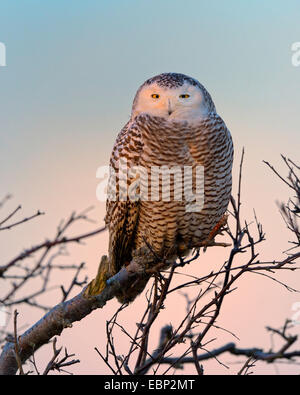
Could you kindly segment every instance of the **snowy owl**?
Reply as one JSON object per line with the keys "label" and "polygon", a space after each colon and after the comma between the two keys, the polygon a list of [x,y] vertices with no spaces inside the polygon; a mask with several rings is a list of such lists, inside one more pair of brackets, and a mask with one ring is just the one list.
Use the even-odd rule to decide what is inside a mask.
{"label": "snowy owl", "polygon": [[[230,133],[221,117],[217,114],[215,106],[209,93],[197,80],[186,75],[177,73],[163,73],[147,80],[138,89],[133,102],[131,117],[118,135],[111,154],[110,164],[112,171],[110,179],[105,221],[109,232],[108,263],[110,276],[114,275],[124,266],[128,265],[137,256],[147,268],[155,266],[159,260],[170,260],[185,255],[205,241],[224,216],[230,199],[232,182],[233,143]],[[131,302],[144,288],[151,275],[149,274],[118,295],[119,302]],[[195,171],[198,167],[201,171],[199,181],[202,177],[202,200],[193,206],[186,193],[189,188],[184,185],[183,178],[190,187],[189,193],[195,196]],[[163,180],[169,182],[169,187],[164,185]],[[127,169],[125,180],[123,167]]]}

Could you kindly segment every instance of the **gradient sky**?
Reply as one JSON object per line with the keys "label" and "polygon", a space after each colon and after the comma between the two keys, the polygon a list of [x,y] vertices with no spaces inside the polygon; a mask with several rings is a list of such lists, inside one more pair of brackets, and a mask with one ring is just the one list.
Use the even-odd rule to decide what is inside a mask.
{"label": "gradient sky", "polygon": [[[283,170],[280,153],[298,161],[300,148],[299,135],[300,67],[293,67],[291,61],[291,44],[300,40],[300,4],[298,0],[207,1],[201,0],[154,0],[74,1],[0,0],[0,41],[7,46],[7,67],[0,67],[0,198],[10,191],[15,198],[7,207],[8,212],[21,202],[24,215],[31,215],[37,208],[45,211],[47,215],[3,237],[2,256],[6,260],[23,248],[54,234],[57,223],[74,209],[81,210],[91,205],[95,206],[95,218],[100,224],[104,215],[104,204],[97,201],[95,193],[97,184],[96,173],[98,166],[107,164],[116,134],[128,119],[135,91],[144,80],[159,73],[168,71],[185,73],[198,79],[211,93],[218,111],[230,129],[235,145],[234,192],[236,188],[236,177],[242,146],[246,149],[243,190],[244,196],[243,213],[251,218],[253,206],[267,231],[268,240],[262,250],[265,258],[275,259],[286,248],[289,236],[278,213],[275,201],[288,199],[288,192],[262,163],[264,159],[273,163],[279,170]],[[253,279],[241,282],[241,291],[224,309],[224,326],[238,331],[242,346],[270,346],[263,326],[274,324],[278,326],[291,315],[291,304],[300,300],[300,295],[289,293],[276,285]],[[82,364],[73,370],[77,372],[105,372],[104,368],[91,351],[96,343],[93,330],[87,346],[78,345],[85,331],[95,325],[96,319],[91,317],[75,327],[73,334],[62,338],[70,344],[71,351],[81,355]],[[76,254],[76,259],[84,259],[88,264],[88,274],[91,278],[95,273],[99,256],[107,250],[107,235],[103,235]],[[299,284],[299,273],[281,277],[295,287]],[[275,373],[274,368],[258,365],[257,372]],[[209,365],[211,373],[222,368],[215,363]],[[209,256],[213,261],[224,253],[212,252]],[[25,317],[24,323],[30,324],[36,316]],[[225,335],[220,339],[220,345],[229,340]],[[112,301],[112,307],[108,309],[108,317],[116,305]],[[280,365],[277,370],[284,372],[287,367]],[[162,319],[162,324],[170,320],[170,316]]]}

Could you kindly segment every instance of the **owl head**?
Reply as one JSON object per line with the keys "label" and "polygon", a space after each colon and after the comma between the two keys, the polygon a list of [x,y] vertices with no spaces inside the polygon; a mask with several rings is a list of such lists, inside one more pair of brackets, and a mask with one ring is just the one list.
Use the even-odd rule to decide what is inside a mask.
{"label": "owl head", "polygon": [[200,121],[208,116],[210,113],[215,112],[215,107],[210,95],[203,85],[193,78],[183,74],[175,73],[163,73],[145,81],[138,90],[135,96],[132,109],[132,119],[142,113],[163,118],[174,121]]}

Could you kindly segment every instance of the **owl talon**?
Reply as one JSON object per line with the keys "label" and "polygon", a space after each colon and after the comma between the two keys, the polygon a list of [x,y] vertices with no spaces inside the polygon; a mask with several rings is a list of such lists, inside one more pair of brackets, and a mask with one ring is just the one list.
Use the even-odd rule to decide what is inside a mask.
{"label": "owl talon", "polygon": [[218,234],[222,234],[221,231],[221,230],[227,223],[228,216],[229,215],[225,214],[223,216],[217,224],[212,230],[209,234],[207,239],[209,240],[213,240]]}
{"label": "owl talon", "polygon": [[209,234],[206,240],[204,240],[201,244],[205,253],[207,247],[214,246],[219,246],[226,247],[231,246],[231,244],[220,242],[215,242],[214,238],[218,235],[222,235],[222,229],[227,223],[228,215],[224,214],[220,221],[215,226]]}
{"label": "owl talon", "polygon": [[146,272],[149,274],[154,274],[159,273],[162,269],[166,267],[166,262],[161,262],[157,264],[154,267],[146,269]]}

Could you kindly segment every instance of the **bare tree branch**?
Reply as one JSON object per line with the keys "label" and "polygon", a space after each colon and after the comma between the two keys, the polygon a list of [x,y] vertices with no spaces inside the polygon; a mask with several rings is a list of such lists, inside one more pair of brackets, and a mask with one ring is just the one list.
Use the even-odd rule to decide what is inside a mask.
{"label": "bare tree branch", "polygon": [[[97,275],[77,296],[67,300],[75,286],[83,286],[86,280],[80,281],[78,276],[85,265],[74,265],[75,274],[69,286],[59,286],[62,293],[61,302],[49,311],[35,324],[20,336],[17,335],[16,314],[15,321],[14,336],[9,338],[0,357],[0,374],[14,374],[19,370],[22,374],[22,366],[30,357],[37,374],[40,374],[34,359],[34,354],[37,350],[75,322],[81,320],[95,309],[101,308],[121,290],[133,286],[136,280],[141,277],[153,275],[153,286],[146,295],[146,306],[133,336],[118,320],[126,305],[121,306],[106,325],[106,350],[103,354],[96,346],[96,351],[113,374],[130,374],[139,375],[148,373],[151,368],[156,375],[162,365],[168,365],[164,375],[172,369],[180,369],[186,364],[193,364],[197,375],[204,375],[205,369],[201,362],[214,358],[220,365],[227,366],[217,358],[226,352],[236,356],[242,356],[247,358],[237,375],[248,374],[256,361],[264,361],[271,364],[278,360],[295,361],[300,355],[300,350],[291,350],[298,338],[288,333],[290,328],[288,320],[282,329],[267,328],[272,334],[280,337],[282,344],[279,348],[272,347],[269,351],[259,348],[238,348],[235,343],[230,343],[210,351],[208,345],[215,339],[207,338],[212,328],[230,331],[217,325],[217,320],[223,309],[223,301],[232,292],[236,292],[240,278],[250,273],[262,275],[267,279],[274,281],[292,292],[299,292],[274,276],[284,270],[299,270],[295,263],[300,257],[299,217],[300,211],[300,184],[297,172],[299,168],[293,161],[282,157],[289,171],[285,184],[296,193],[286,205],[280,204],[280,210],[288,228],[297,239],[292,241],[294,252],[289,251],[283,259],[276,259],[269,261],[258,259],[259,254],[257,248],[265,239],[264,231],[254,211],[254,220],[249,222],[241,219],[241,186],[244,155],[243,150],[240,165],[237,199],[232,198],[230,216],[227,224],[227,218],[211,231],[210,238],[197,247],[190,257],[168,262],[162,257],[156,257],[156,267],[146,268],[135,259],[111,278],[107,277],[108,257],[102,256]],[[59,251],[49,258],[49,251],[56,246],[62,247],[69,243],[76,243],[102,232],[103,228],[74,237],[66,237],[65,233],[69,226],[79,219],[87,219],[85,212],[76,216],[74,212],[69,219],[60,225],[54,238],[34,246],[18,255],[0,268],[0,278],[5,279],[12,279],[16,282],[2,301],[7,307],[23,303],[44,308],[34,299],[48,291],[49,274],[54,267],[52,260],[63,251]],[[150,350],[149,339],[158,317],[165,308],[165,301],[172,292],[184,290],[192,286],[198,292],[193,300],[187,299],[187,309],[176,328],[169,325],[162,327],[158,348]],[[174,278],[181,275],[180,270],[197,259],[205,249],[213,246],[229,246],[227,260],[220,263],[218,268],[200,278],[190,277],[178,285],[172,286]],[[79,361],[70,359],[73,355],[65,352],[65,356],[59,359],[62,348],[57,349],[55,339],[53,345],[53,355],[45,369],[44,375],[53,370],[58,371]],[[26,297],[17,299],[14,294],[33,278],[42,278],[42,287]],[[119,330],[128,338],[129,346],[127,355],[119,354],[114,330]],[[36,263],[28,267],[22,264],[23,260],[33,256],[38,252],[42,252]],[[226,234],[233,244],[215,242],[214,238]],[[267,162],[267,164],[281,180],[286,180]],[[180,353],[176,352],[180,343],[185,350]],[[4,223],[15,214],[15,210],[2,223]],[[10,270],[23,270],[22,274]],[[65,266],[55,265],[61,270]]]}
{"label": "bare tree branch", "polygon": [[[32,327],[26,331],[23,335],[19,337],[19,353],[22,364],[36,351],[43,345],[47,343],[53,336],[60,335],[65,328],[71,327],[72,322],[79,321],[92,312],[95,308],[102,308],[108,300],[112,299],[118,291],[125,287],[129,286],[141,272],[141,270],[134,261],[127,269],[123,268],[122,270],[109,280],[108,284],[98,296],[87,297],[83,294],[85,290],[70,300],[59,304],[51,310],[39,321]],[[14,374],[18,368],[14,344],[9,341],[4,348],[0,358],[0,374]]]}

